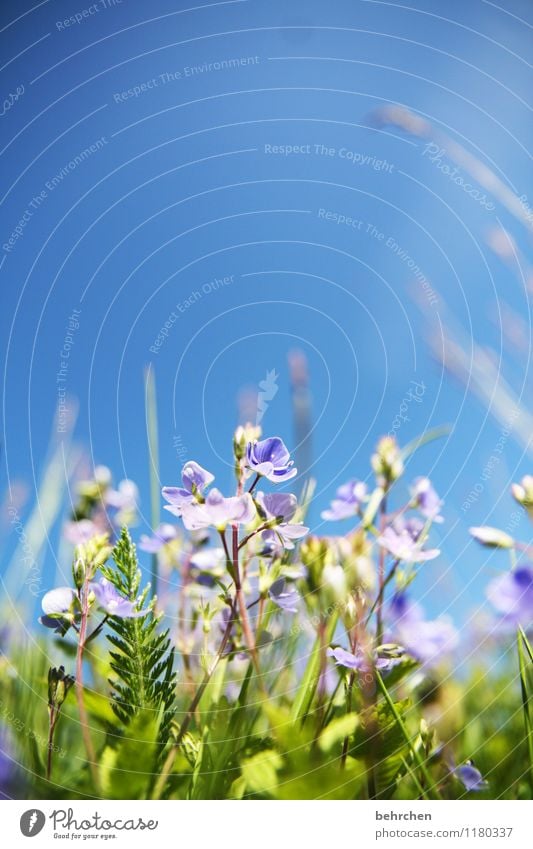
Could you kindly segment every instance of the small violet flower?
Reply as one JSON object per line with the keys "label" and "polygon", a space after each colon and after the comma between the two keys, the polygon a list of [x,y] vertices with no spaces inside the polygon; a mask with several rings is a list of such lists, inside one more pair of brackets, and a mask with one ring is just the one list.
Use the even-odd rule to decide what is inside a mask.
{"label": "small violet flower", "polygon": [[212,548],[211,547],[198,550],[190,557],[189,564],[191,572],[191,577],[199,584],[206,587],[211,588],[216,585],[215,578],[219,578],[223,576],[226,556],[223,548],[219,547]]}
{"label": "small violet flower", "polygon": [[466,763],[456,767],[453,769],[453,773],[461,782],[467,791],[472,792],[478,792],[488,788],[488,782],[484,780],[479,770],[468,760]]}
{"label": "small violet flower", "polygon": [[417,603],[410,601],[405,592],[399,592],[394,595],[388,608],[386,617],[390,634],[387,635],[398,639],[409,652],[411,656],[428,666],[438,663],[444,655],[455,649],[458,644],[458,634],[450,620],[445,617],[440,617],[435,620],[425,620],[422,608]]}
{"label": "small violet flower", "polygon": [[440,509],[443,503],[435,491],[429,478],[425,477],[419,477],[414,480],[411,490],[411,494],[413,499],[413,506],[417,507],[422,515],[428,520],[441,524],[444,520],[440,513]]}
{"label": "small violet flower", "polygon": [[224,529],[227,524],[249,524],[256,516],[256,509],[251,495],[247,493],[243,495],[226,498],[216,489],[211,489],[204,503],[196,503],[185,504],[182,508],[182,518],[185,526],[189,531],[212,526],[220,530]]}
{"label": "small violet flower", "polygon": [[148,553],[156,553],[162,548],[177,537],[177,530],[175,526],[170,524],[161,523],[151,536],[145,534],[141,535],[139,543],[139,548]]}
{"label": "small violet flower", "polygon": [[272,437],[261,441],[249,442],[246,451],[246,465],[252,472],[265,477],[272,482],[277,483],[285,482],[293,478],[297,473],[297,469],[293,467],[293,462],[290,458],[290,454],[280,437]]}
{"label": "small violet flower", "polygon": [[354,479],[349,481],[338,488],[336,492],[336,497],[332,501],[329,509],[323,511],[321,514],[322,519],[332,521],[340,520],[352,517],[358,514],[367,496],[367,487],[365,483]]}
{"label": "small violet flower", "polygon": [[370,656],[358,648],[355,654],[340,647],[330,648],[326,652],[327,656],[335,658],[336,664],[352,670],[363,671],[369,671],[373,666],[381,672],[388,672],[401,661],[399,657],[379,657],[375,651]]}
{"label": "small violet flower", "polygon": [[392,520],[392,528],[398,533],[407,532],[416,543],[425,527],[425,524],[423,520],[416,516],[406,517],[404,513],[401,513]]}
{"label": "small violet flower", "polygon": [[290,519],[294,516],[297,508],[297,499],[293,494],[279,493],[265,493],[259,492],[256,496],[256,500],[259,506],[259,510],[266,520],[278,522],[274,528],[263,531],[261,536],[264,541],[275,545],[276,541],[280,541],[284,549],[290,550],[294,549],[294,540],[300,539],[308,533],[309,528],[300,523],[290,523]]}
{"label": "small violet flower", "polygon": [[140,611],[135,609],[135,603],[127,599],[120,595],[115,587],[107,579],[103,578],[98,582],[91,582],[89,588],[94,594],[97,606],[109,615],[124,618],[135,618],[146,615],[149,611],[145,610]]}
{"label": "small violet flower", "polygon": [[183,508],[188,505],[193,504],[198,500],[198,496],[202,496],[202,491],[214,481],[214,476],[194,461],[189,461],[183,466],[182,473],[182,487],[163,487],[162,492],[163,496],[169,503],[169,505],[165,505],[165,509],[177,516],[181,516]]}
{"label": "small violet flower", "polygon": [[269,597],[279,608],[286,612],[290,612],[294,613],[298,612],[298,602],[300,598],[299,594],[295,587],[289,583],[282,577],[273,582],[269,591]]}
{"label": "small violet flower", "polygon": [[132,481],[128,479],[124,479],[119,484],[117,490],[110,489],[105,492],[105,501],[107,505],[119,511],[124,511],[135,510],[139,496],[137,485]]}
{"label": "small violet flower", "polygon": [[503,575],[499,576],[489,583],[486,592],[488,598],[494,607],[502,616],[503,622],[513,625],[521,624],[526,631],[531,628],[533,621],[533,567],[527,563]]}
{"label": "small violet flower", "polygon": [[423,550],[417,540],[414,539],[410,532],[406,529],[399,532],[389,525],[377,540],[378,544],[384,548],[397,559],[412,563],[422,562],[432,560],[440,554],[440,550],[436,549]]}
{"label": "small violet flower", "polygon": [[78,521],[70,521],[65,524],[64,529],[64,535],[66,540],[74,545],[78,545],[86,543],[95,535],[105,532],[105,527],[89,519],[83,519]]}
{"label": "small violet flower", "polygon": [[42,608],[44,615],[38,620],[41,624],[60,633],[65,633],[69,626],[79,618],[80,612],[78,599],[75,591],[69,587],[60,587],[47,592],[42,599]]}

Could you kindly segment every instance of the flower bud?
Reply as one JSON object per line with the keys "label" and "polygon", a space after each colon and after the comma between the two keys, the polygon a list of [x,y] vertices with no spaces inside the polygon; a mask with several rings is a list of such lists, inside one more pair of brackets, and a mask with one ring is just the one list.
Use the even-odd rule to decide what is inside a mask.
{"label": "flower bud", "polygon": [[346,575],[341,565],[334,565],[327,563],[324,568],[322,576],[322,588],[329,603],[345,602],[348,597],[348,591]]}
{"label": "flower bud", "polygon": [[404,468],[401,453],[395,438],[390,436],[386,436],[380,439],[376,448],[376,452],[371,459],[371,465],[377,477],[378,484],[386,488],[402,475]]}
{"label": "flower bud", "polygon": [[319,592],[322,581],[322,575],[326,562],[330,561],[328,540],[325,538],[320,538],[313,536],[308,536],[302,543],[300,547],[300,556],[302,564],[307,570],[307,580],[310,592]]}
{"label": "flower bud", "polygon": [[70,688],[74,683],[74,677],[70,675],[66,675],[64,667],[60,666],[60,668],[50,667],[48,674],[48,705],[51,710],[58,711],[65,700]]}
{"label": "flower bud", "polygon": [[82,557],[78,557],[73,561],[72,570],[73,578],[75,586],[79,589],[82,587],[85,579],[86,572],[84,559]]}
{"label": "flower bud", "polygon": [[[85,543],[77,545],[75,549],[75,562],[77,567],[81,561],[84,565],[85,572],[81,580],[85,578],[92,579],[97,571],[107,560],[112,552],[112,547],[108,543],[108,534],[104,534],[93,537]],[[74,573],[74,579],[77,583],[78,577]],[[82,585],[76,583],[78,587]]]}
{"label": "flower bud", "polygon": [[471,535],[482,545],[493,548],[509,549],[514,547],[514,541],[512,537],[499,529],[487,526],[480,527],[471,527],[469,530]]}
{"label": "flower bud", "polygon": [[403,646],[396,644],[390,643],[380,645],[377,649],[378,657],[391,658],[399,658],[405,655],[406,650]]}
{"label": "flower bud", "polygon": [[262,433],[261,427],[250,424],[252,423],[247,423],[243,426],[238,426],[234,434],[233,442],[234,454],[236,461],[238,462],[245,457],[247,444],[255,441],[259,439]]}
{"label": "flower bud", "polygon": [[514,483],[511,487],[511,492],[516,501],[528,511],[528,512],[533,510],[533,476],[529,475],[524,476],[519,484]]}

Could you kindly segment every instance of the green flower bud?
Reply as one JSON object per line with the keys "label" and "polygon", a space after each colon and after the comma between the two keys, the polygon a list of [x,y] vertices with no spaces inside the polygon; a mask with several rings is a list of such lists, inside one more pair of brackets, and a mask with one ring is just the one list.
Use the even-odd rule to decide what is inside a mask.
{"label": "green flower bud", "polygon": [[402,475],[404,468],[400,450],[394,437],[387,436],[380,439],[376,448],[376,452],[371,459],[371,465],[377,477],[378,484],[386,488]]}
{"label": "green flower bud", "polygon": [[236,432],[235,430],[233,441],[234,455],[237,463],[245,457],[247,444],[259,439],[262,433],[261,427],[247,423],[246,425],[237,427]]}
{"label": "green flower bud", "polygon": [[111,554],[113,549],[108,542],[108,534],[101,534],[93,537],[85,543],[77,545],[74,552],[76,565],[73,569],[75,582],[78,587],[82,585],[77,583],[78,578],[74,570],[76,568],[81,573],[80,561],[84,567],[84,573],[82,579],[92,579],[99,568],[105,564]]}
{"label": "green flower bud", "polygon": [[77,557],[73,562],[72,566],[72,570],[73,578],[75,586],[79,589],[83,586],[86,574],[85,562],[82,557]]}
{"label": "green flower bud", "polygon": [[48,674],[48,705],[50,710],[57,711],[60,709],[67,696],[69,689],[73,685],[75,680],[73,676],[65,674],[65,670],[63,666],[58,667],[60,668],[50,667]]}
{"label": "green flower bud", "polygon": [[511,488],[511,492],[516,501],[528,511],[528,512],[533,511],[533,476],[529,475],[525,475],[519,484],[512,484]]}
{"label": "green flower bud", "polygon": [[328,540],[325,538],[320,538],[312,536],[308,536],[302,543],[300,547],[300,555],[302,564],[307,568],[307,580],[310,592],[315,593],[319,591],[322,583],[322,573],[327,562],[331,562]]}

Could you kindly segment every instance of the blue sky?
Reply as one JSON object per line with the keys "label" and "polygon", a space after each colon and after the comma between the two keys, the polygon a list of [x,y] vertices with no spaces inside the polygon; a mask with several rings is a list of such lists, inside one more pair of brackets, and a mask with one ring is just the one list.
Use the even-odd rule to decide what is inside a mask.
{"label": "blue sky", "polygon": [[[342,526],[322,525],[319,514],[343,479],[367,475],[369,454],[379,434],[389,431],[412,385],[424,386],[421,402],[411,400],[397,436],[403,444],[430,427],[450,423],[450,438],[424,448],[411,464],[412,475],[429,472],[446,502],[447,523],[440,529],[443,555],[420,580],[425,604],[461,615],[476,604],[496,564],[468,542],[467,527],[482,522],[507,525],[514,508],[509,497],[501,497],[510,481],[531,470],[522,446],[507,437],[479,501],[466,513],[460,509],[501,439],[502,425],[431,356],[427,342],[453,317],[463,331],[467,356],[472,342],[492,349],[506,379],[528,404],[529,350],[516,357],[502,333],[501,308],[505,303],[529,325],[528,295],[513,270],[488,248],[487,233],[496,226],[509,228],[524,259],[532,250],[526,231],[490,193],[491,210],[453,181],[440,165],[452,160],[429,155],[426,139],[411,136],[392,126],[376,128],[369,115],[389,103],[399,103],[421,116],[488,167],[518,195],[531,195],[531,125],[526,102],[532,84],[526,64],[531,8],[514,0],[503,10],[487,2],[406,4],[371,2],[260,3],[255,0],[199,5],[171,2],[44,2],[33,7],[25,1],[2,3],[3,82],[1,328],[4,380],[3,489],[21,479],[32,489],[46,458],[60,386],[80,407],[74,436],[94,462],[110,465],[116,477],[130,476],[142,487],[145,531],[149,509],[143,370],[152,364],[157,379],[162,483],[178,481],[177,445],[215,473],[222,488],[231,484],[231,436],[239,417],[238,397],[275,369],[279,388],[263,419],[264,431],[293,441],[287,354],[297,348],[308,358],[314,420],[312,469],[319,485],[309,521],[318,532],[342,532]],[[57,380],[72,311],[78,311],[63,384]],[[433,304],[407,265],[410,258],[439,295]],[[155,342],[172,314],[171,327],[159,348]]]}

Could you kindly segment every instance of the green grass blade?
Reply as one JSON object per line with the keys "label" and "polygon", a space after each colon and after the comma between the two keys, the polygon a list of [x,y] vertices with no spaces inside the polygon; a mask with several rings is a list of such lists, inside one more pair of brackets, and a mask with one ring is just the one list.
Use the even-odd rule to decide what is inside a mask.
{"label": "green grass blade", "polygon": [[519,631],[524,647],[525,647],[530,660],[533,664],[533,650],[529,642],[525,632],[520,624],[518,627]]}
{"label": "green grass blade", "polygon": [[432,429],[415,438],[404,447],[401,452],[402,459],[405,461],[409,456],[413,454],[424,445],[448,435],[452,432],[452,425],[444,425]]}
{"label": "green grass blade", "polygon": [[[160,495],[159,462],[158,427],[155,373],[150,365],[145,372],[145,389],[146,423],[149,457],[150,492],[151,498],[151,521],[153,530],[160,524]],[[158,587],[158,555],[153,553],[152,558],[151,580],[152,586],[152,595],[156,595]]]}
{"label": "green grass blade", "polygon": [[424,792],[424,798],[427,799],[429,793],[433,799],[441,799],[440,795],[434,787],[434,783],[432,778],[421,755],[414,745],[409,733],[402,718],[399,713],[395,704],[388,691],[378,670],[376,669],[375,674],[378,685],[404,738],[412,756],[425,780],[427,784],[427,788]]}
{"label": "green grass blade", "polygon": [[528,645],[528,654],[531,650],[526,637],[525,644],[524,643],[523,631],[519,625],[517,641],[520,681],[525,730],[529,760],[529,778],[531,791],[533,797],[533,732],[531,715],[530,710],[530,697],[528,691],[528,687],[526,667],[524,653],[524,645]]}
{"label": "green grass blade", "polygon": [[[317,688],[320,674],[321,644],[321,639],[318,635],[312,648],[310,656],[301,682],[294,701],[291,712],[291,719],[294,721],[305,718],[309,710]],[[329,621],[324,639],[326,647],[331,642],[338,619],[338,615],[334,614]]]}

